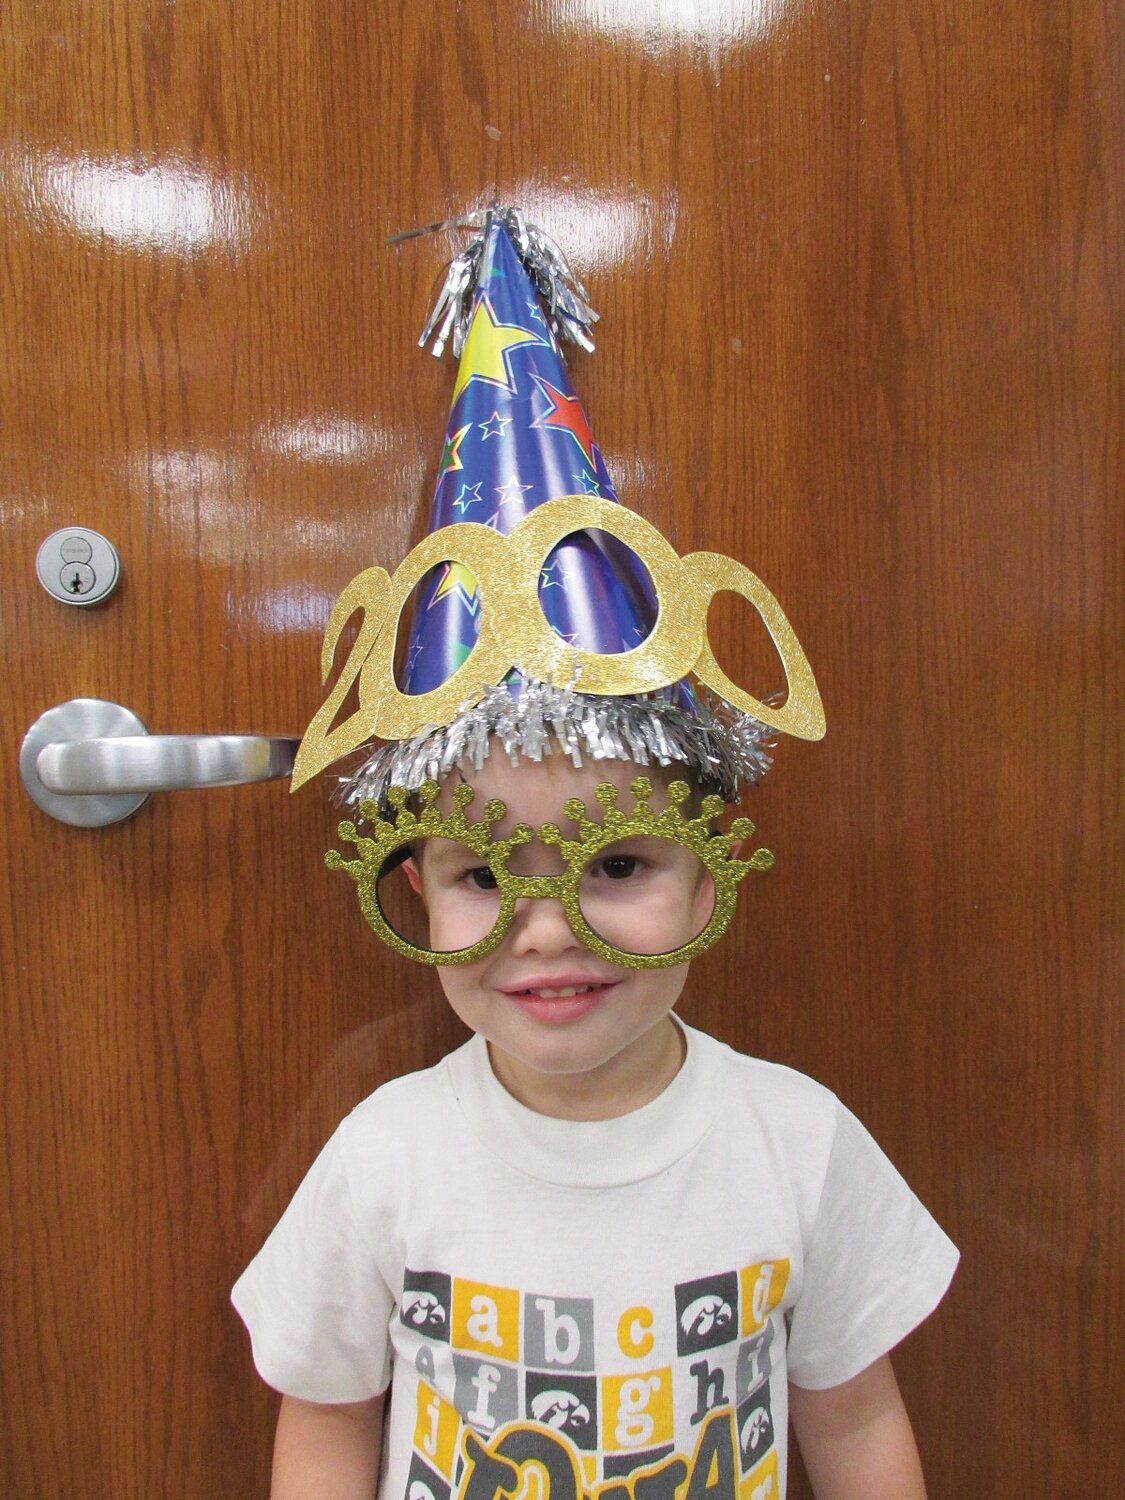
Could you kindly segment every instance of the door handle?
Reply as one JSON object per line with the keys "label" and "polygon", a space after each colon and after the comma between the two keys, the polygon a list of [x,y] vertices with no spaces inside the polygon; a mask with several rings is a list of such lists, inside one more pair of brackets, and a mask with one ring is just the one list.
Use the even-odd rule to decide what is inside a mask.
{"label": "door handle", "polygon": [[38,753],[36,764],[40,780],[48,791],[64,795],[128,794],[235,785],[278,778],[291,772],[297,741],[253,736],[217,735],[212,736],[146,735],[47,743]]}
{"label": "door handle", "polygon": [[150,735],[142,721],[126,707],[100,699],[79,698],[49,709],[31,726],[21,746],[20,773],[32,800],[52,817],[75,826],[101,827],[132,816],[152,792],[237,785],[285,777],[291,773],[299,739],[246,735]]}

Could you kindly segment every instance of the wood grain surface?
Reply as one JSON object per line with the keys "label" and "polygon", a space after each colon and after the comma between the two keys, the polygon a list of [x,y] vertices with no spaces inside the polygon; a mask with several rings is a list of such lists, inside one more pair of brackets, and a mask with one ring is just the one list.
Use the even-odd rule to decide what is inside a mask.
{"label": "wood grain surface", "polygon": [[[399,561],[425,527],[453,373],[414,348],[451,235],[384,248],[385,235],[500,200],[519,203],[566,248],[601,314],[597,353],[570,366],[619,493],[685,551],[706,546],[744,559],[779,596],[817,671],[830,726],[822,746],[787,743],[750,810],[778,860],[725,941],[694,970],[684,1015],[738,1045],[817,1075],[858,1112],[964,1250],[948,1302],[897,1356],[934,1499],[1112,1496],[1125,1486],[1125,1025],[1122,1006],[1121,629],[1125,80],[1120,7],[1103,0],[694,0],[690,3],[476,0],[440,5],[8,0],[0,6],[0,529],[4,658],[3,1151],[0,1155],[0,1481],[11,1498],[265,1495],[275,1399],[258,1383],[227,1293],[340,1115],[387,1076],[434,1060],[461,1036],[433,981],[382,950],[321,862],[335,819],[319,785],[290,800],[284,784],[154,797],[131,822],[101,832],[66,829],[31,806],[15,766],[22,734],[45,707],[84,694],[126,703],[156,732],[301,732],[320,702],[319,639],[335,594],[364,565]],[[35,582],[38,543],[71,523],[105,532],[122,555],[122,587],[94,611],[59,606]],[[748,608],[726,597],[711,610],[720,663],[764,690],[772,666]]]}

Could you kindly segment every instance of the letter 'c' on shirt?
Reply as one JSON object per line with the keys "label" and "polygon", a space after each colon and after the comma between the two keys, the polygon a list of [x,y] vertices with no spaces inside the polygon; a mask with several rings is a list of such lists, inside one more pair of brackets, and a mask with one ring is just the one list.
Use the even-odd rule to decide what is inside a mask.
{"label": "letter 'c' on shirt", "polygon": [[655,1340],[651,1331],[653,1320],[651,1310],[646,1307],[639,1306],[627,1309],[622,1315],[618,1324],[618,1343],[623,1353],[632,1358],[643,1358],[653,1350]]}

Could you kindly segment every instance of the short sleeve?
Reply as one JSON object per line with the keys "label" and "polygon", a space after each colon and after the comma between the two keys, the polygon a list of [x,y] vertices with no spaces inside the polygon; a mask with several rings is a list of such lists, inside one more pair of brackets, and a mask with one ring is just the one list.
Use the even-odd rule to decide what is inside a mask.
{"label": "short sleeve", "polygon": [[344,1147],[345,1122],[321,1152],[262,1248],[235,1285],[231,1300],[250,1333],[255,1365],[265,1382],[283,1393],[310,1401],[348,1402],[365,1400],[384,1391],[390,1380],[389,1324],[395,1301],[357,1224],[347,1177]]}
{"label": "short sleeve", "polygon": [[797,1386],[820,1390],[847,1381],[897,1344],[933,1311],[949,1286],[959,1257],[956,1249],[859,1121],[838,1102],[836,1126],[817,1212],[806,1244],[803,1284],[791,1318],[788,1351],[789,1376]]}

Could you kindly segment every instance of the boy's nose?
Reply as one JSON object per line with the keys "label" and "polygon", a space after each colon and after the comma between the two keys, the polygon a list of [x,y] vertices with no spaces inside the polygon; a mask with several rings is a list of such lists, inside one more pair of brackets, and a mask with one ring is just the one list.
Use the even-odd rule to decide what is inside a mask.
{"label": "boy's nose", "polygon": [[508,937],[509,949],[516,954],[536,952],[547,954],[561,953],[572,947],[582,947],[572,930],[561,902],[550,898],[521,898],[516,901]]}

